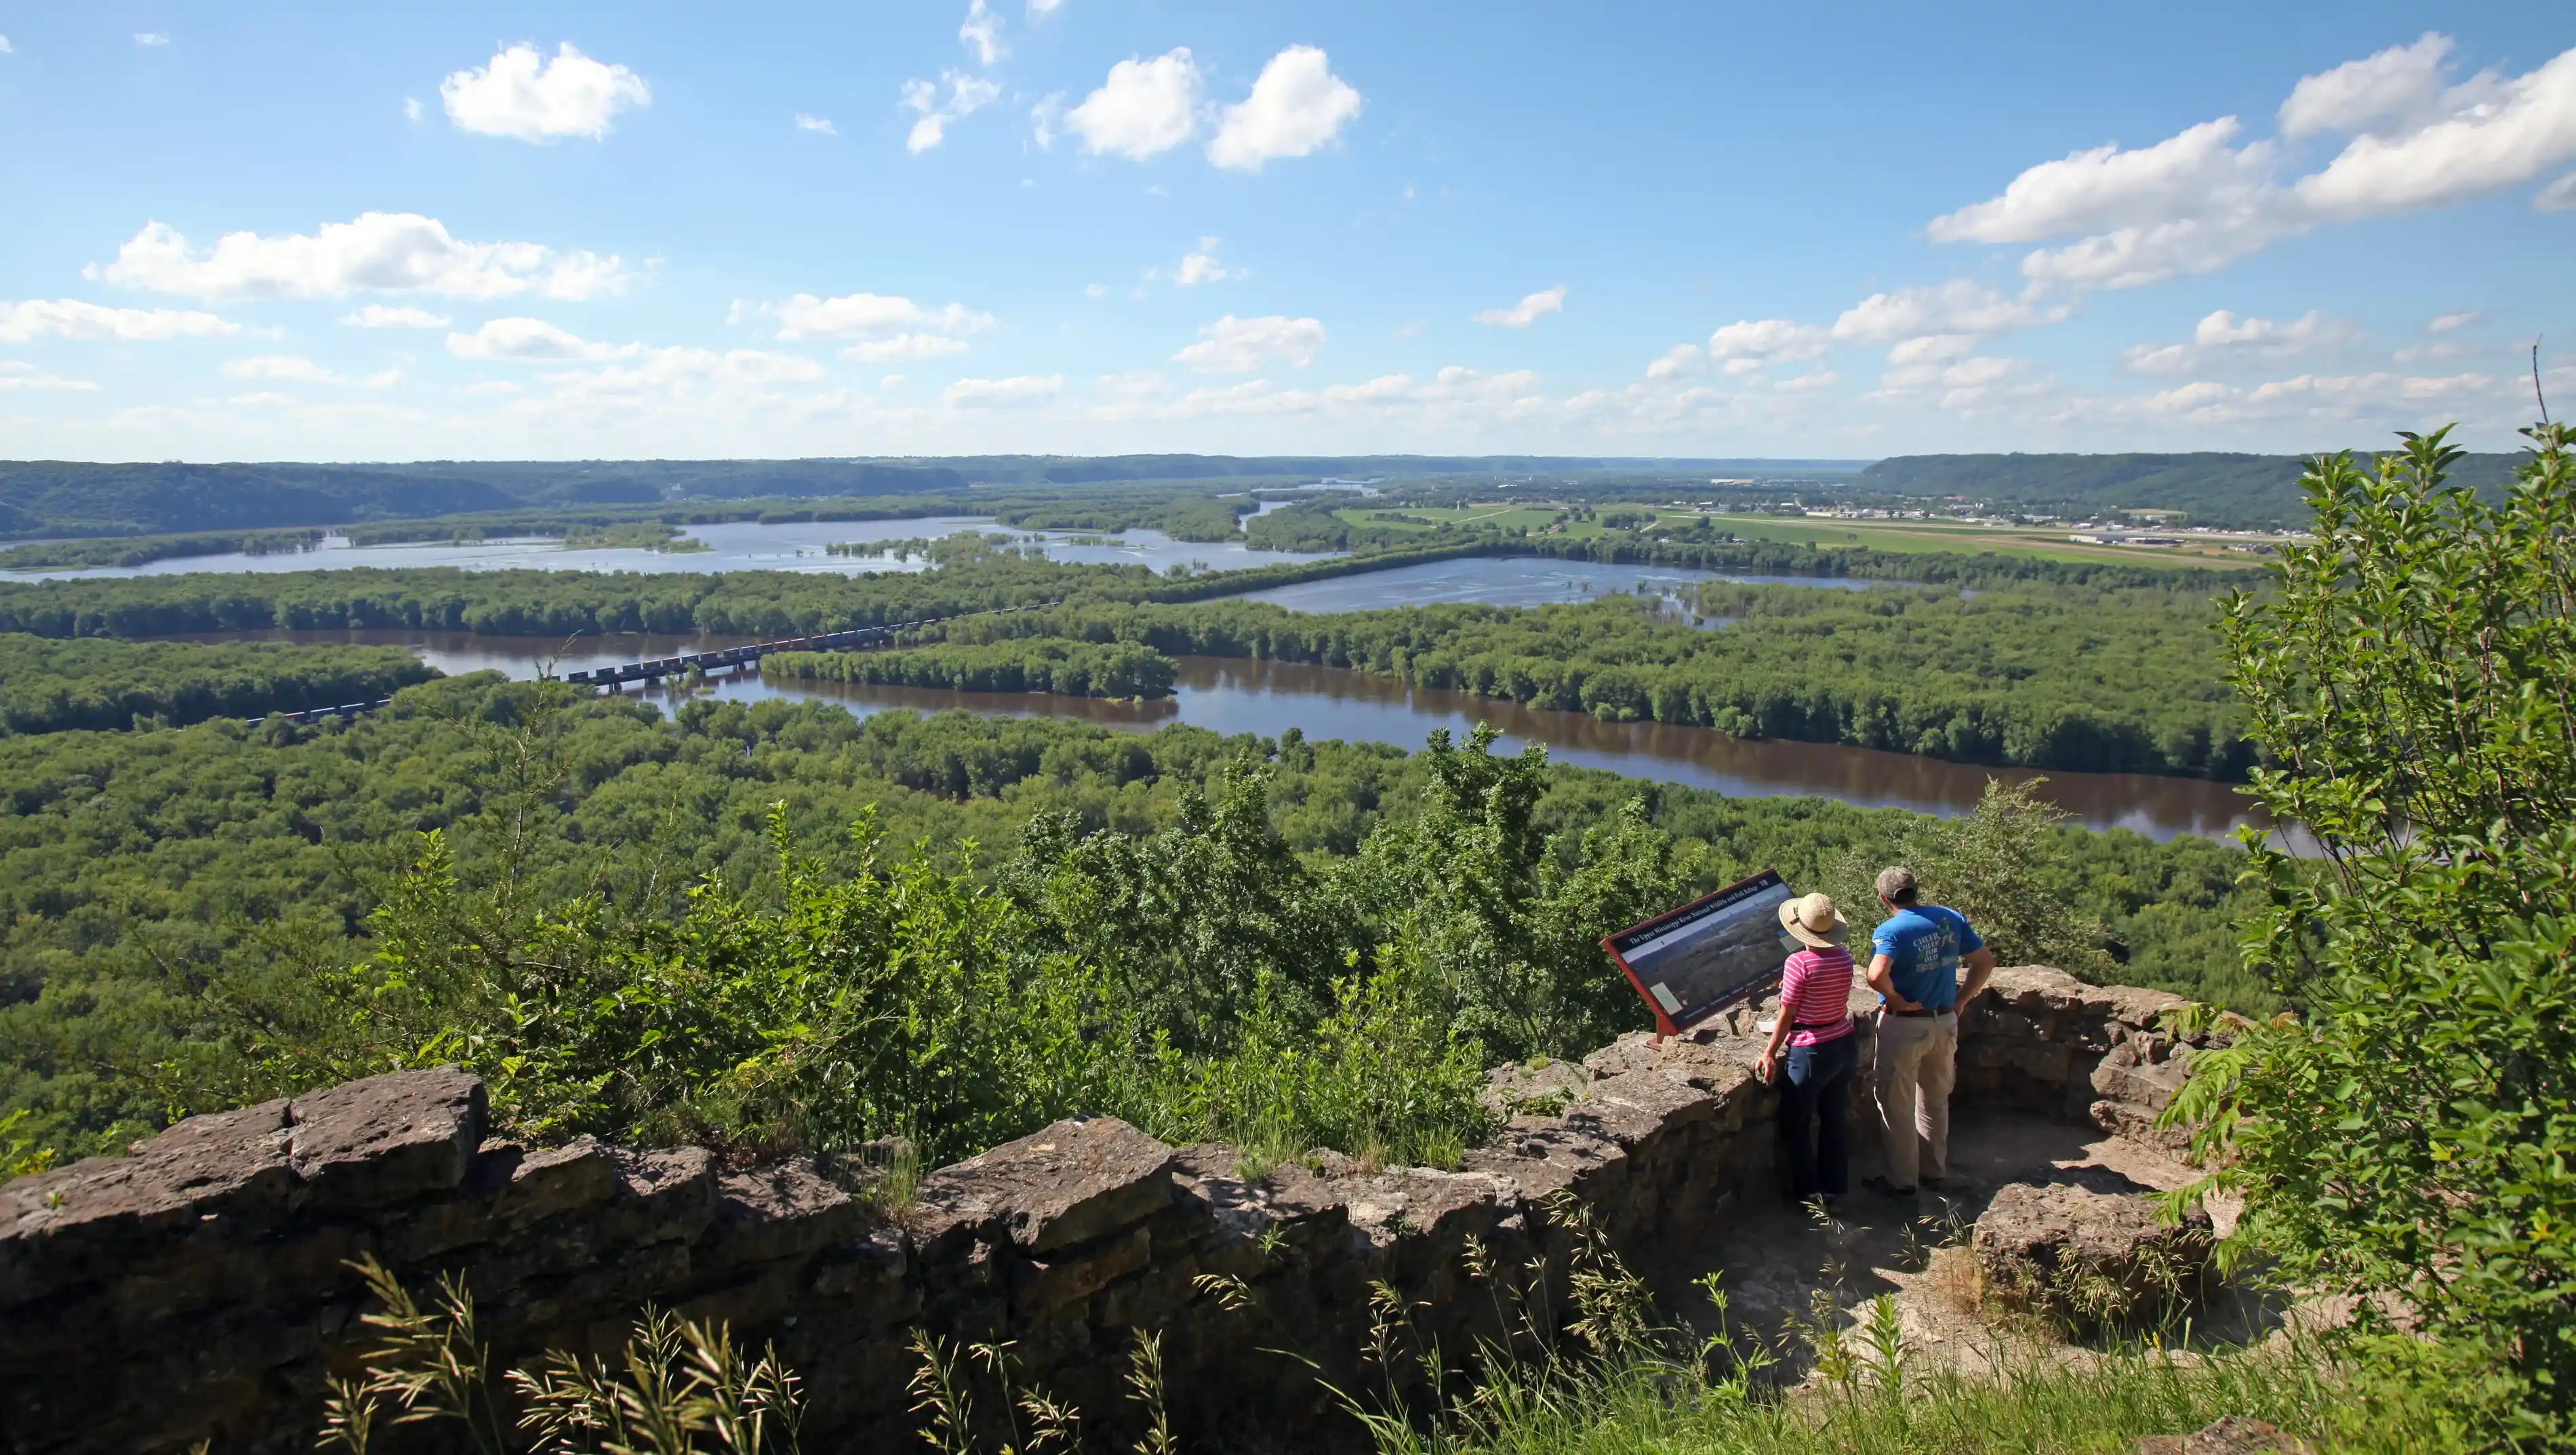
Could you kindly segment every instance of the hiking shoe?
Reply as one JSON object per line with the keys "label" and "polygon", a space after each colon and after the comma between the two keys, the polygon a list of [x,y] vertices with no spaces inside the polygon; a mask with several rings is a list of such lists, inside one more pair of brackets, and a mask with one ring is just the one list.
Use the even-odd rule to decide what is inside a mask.
{"label": "hiking shoe", "polygon": [[1920,1179],[1921,1187],[1937,1191],[1946,1187],[1948,1180],[1945,1176],[1923,1175]]}
{"label": "hiking shoe", "polygon": [[1909,1199],[1916,1195],[1916,1188],[1910,1186],[1901,1188],[1893,1186],[1884,1176],[1874,1175],[1863,1179],[1863,1186],[1883,1196],[1895,1199]]}

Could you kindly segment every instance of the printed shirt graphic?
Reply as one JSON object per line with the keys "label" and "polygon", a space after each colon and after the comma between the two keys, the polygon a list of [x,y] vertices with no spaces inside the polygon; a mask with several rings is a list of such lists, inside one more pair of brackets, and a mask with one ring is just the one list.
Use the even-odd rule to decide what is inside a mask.
{"label": "printed shirt graphic", "polygon": [[1873,935],[1873,952],[1891,957],[1891,983],[1902,997],[1936,1010],[1954,1009],[1958,987],[1958,967],[1963,956],[1983,947],[1983,942],[1963,915],[1942,906],[1919,906],[1901,910],[1879,925]]}

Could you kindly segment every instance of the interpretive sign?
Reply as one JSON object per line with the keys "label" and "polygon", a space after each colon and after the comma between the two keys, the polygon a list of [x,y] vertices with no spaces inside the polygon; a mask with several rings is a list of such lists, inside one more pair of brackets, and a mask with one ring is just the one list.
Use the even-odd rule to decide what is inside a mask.
{"label": "interpretive sign", "polygon": [[1769,870],[1603,939],[1602,944],[1647,1002],[1661,1034],[1677,1034],[1777,978],[1785,955],[1800,946],[1781,926],[1778,907],[1792,897],[1782,877]]}

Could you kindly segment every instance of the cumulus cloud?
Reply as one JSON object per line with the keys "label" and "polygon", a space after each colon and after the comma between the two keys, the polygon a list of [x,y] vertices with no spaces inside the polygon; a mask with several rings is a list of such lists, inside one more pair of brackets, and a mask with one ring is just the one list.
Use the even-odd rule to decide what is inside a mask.
{"label": "cumulus cloud", "polygon": [[133,41],[137,46],[151,48],[167,46],[170,42],[170,35],[165,32],[139,32],[134,34]]}
{"label": "cumulus cloud", "polygon": [[990,10],[987,0],[969,0],[968,11],[958,33],[959,41],[976,55],[979,64],[989,68],[1006,53],[1000,38],[1001,20]]}
{"label": "cumulus cloud", "polygon": [[448,317],[416,307],[368,304],[343,315],[339,321],[346,326],[375,329],[394,328],[427,329],[446,328],[452,320]]}
{"label": "cumulus cloud", "polygon": [[[1926,232],[1936,241],[1999,244],[2070,240],[2025,254],[2022,271],[2035,282],[2074,288],[2141,286],[2183,274],[2207,273],[2316,226],[2447,205],[2532,182],[2576,159],[2576,48],[2517,78],[2486,71],[2453,85],[2446,76],[2450,38],[2430,35],[2300,80],[2279,111],[2282,138],[2350,137],[2323,168],[2303,176],[2284,177],[2289,152],[2275,139],[2242,139],[2243,125],[2233,115],[2201,123],[2153,145],[2132,150],[2109,144],[2032,166],[2013,180],[2001,195],[1931,220]],[[2576,204],[2576,182],[2544,189],[2536,205]]]}
{"label": "cumulus cloud", "polygon": [[1713,360],[1752,360],[1758,362],[1773,359],[1795,360],[1818,357],[1829,345],[1827,330],[1785,319],[1740,320],[1713,330],[1707,345],[1707,355]]}
{"label": "cumulus cloud", "polygon": [[88,340],[155,341],[186,337],[215,337],[239,333],[240,326],[213,314],[182,310],[109,307],[76,300],[58,299],[0,302],[0,342],[20,342],[42,335]]}
{"label": "cumulus cloud", "polygon": [[1301,368],[1311,364],[1325,343],[1326,331],[1320,321],[1312,317],[1292,318],[1281,315],[1241,319],[1230,314],[1200,328],[1201,341],[1179,350],[1172,358],[1202,372],[1253,372],[1274,361]]}
{"label": "cumulus cloud", "polygon": [[773,305],[735,304],[730,316],[734,322],[753,315],[772,315],[778,320],[777,337],[783,340],[830,338],[881,340],[905,333],[955,334],[977,332],[993,324],[993,315],[953,302],[932,309],[900,296],[857,293],[826,298],[809,293],[800,293]]}
{"label": "cumulus cloud", "polygon": [[633,345],[622,348],[585,340],[556,325],[531,317],[508,317],[487,321],[472,333],[450,332],[445,342],[449,352],[459,358],[480,361],[539,362],[605,359],[633,351]]}
{"label": "cumulus cloud", "polygon": [[1211,162],[1224,169],[1258,171],[1270,160],[1306,156],[1332,141],[1363,108],[1362,94],[1330,72],[1327,54],[1320,48],[1293,45],[1279,52],[1266,64],[1245,101],[1223,108],[1217,132],[1205,149]]}
{"label": "cumulus cloud", "polygon": [[[903,83],[900,103],[919,115],[907,136],[907,149],[914,155],[941,145],[947,124],[996,101],[1001,93],[998,83],[955,70],[944,72],[939,83],[914,78]],[[940,99],[940,84],[947,85],[947,99]]]}
{"label": "cumulus cloud", "polygon": [[1561,284],[1546,290],[1526,295],[1515,304],[1505,308],[1483,310],[1473,315],[1473,321],[1489,326],[1518,329],[1527,328],[1543,317],[1562,312],[1568,288]]}
{"label": "cumulus cloud", "polygon": [[456,71],[441,81],[440,92],[447,116],[460,130],[542,144],[568,135],[604,139],[621,109],[650,105],[651,95],[647,82],[626,67],[592,60],[566,41],[549,61],[529,42],[506,47],[484,66]]}
{"label": "cumulus cloud", "polygon": [[1027,0],[1026,15],[1033,21],[1045,18],[1060,8],[1064,0]]}
{"label": "cumulus cloud", "polygon": [[477,243],[455,239],[438,220],[416,214],[366,213],[349,223],[324,224],[311,235],[262,236],[246,231],[224,235],[209,251],[195,252],[180,232],[155,220],[120,247],[115,261],[84,273],[123,286],[202,299],[302,299],[343,296],[360,291],[422,293],[469,299],[501,299],[533,290],[572,301],[623,291],[630,276],[620,258],[581,251],[565,254],[528,242]]}
{"label": "cumulus cloud", "polygon": [[2281,134],[2295,138],[2327,133],[2355,133],[2391,124],[2401,127],[2418,126],[2435,114],[2445,84],[2443,63],[2453,47],[2451,38],[2429,31],[2411,45],[2394,47],[2301,79],[2278,111]]}
{"label": "cumulus cloud", "polygon": [[798,112],[793,115],[793,124],[797,129],[822,135],[832,136],[837,134],[836,127],[830,119]]}
{"label": "cumulus cloud", "polygon": [[[0,360],[0,390],[52,390],[85,391],[98,389],[96,382],[64,378],[20,361]],[[5,38],[0,38],[0,54],[6,54]]]}
{"label": "cumulus cloud", "polygon": [[385,370],[355,381],[304,357],[289,355],[265,355],[232,359],[222,363],[222,372],[232,378],[285,381],[335,385],[358,383],[382,389],[400,381],[399,371]]}
{"label": "cumulus cloud", "polygon": [[2347,343],[2358,337],[2358,330],[2313,311],[2287,323],[2255,317],[2239,318],[2230,310],[2217,310],[2200,319],[2189,342],[2164,345],[2137,345],[2124,352],[2123,362],[2130,370],[2148,373],[2182,373],[2258,360],[2277,360]]}
{"label": "cumulus cloud", "polygon": [[1037,407],[1052,401],[1062,388],[1061,375],[1019,376],[999,379],[963,378],[951,383],[942,393],[942,401],[950,406],[963,409],[999,409]]}
{"label": "cumulus cloud", "polygon": [[1103,84],[1063,118],[1088,151],[1144,160],[1185,143],[1196,129],[1202,77],[1187,47],[1179,47],[1152,59],[1131,58],[1113,64]]}
{"label": "cumulus cloud", "polygon": [[1185,255],[1174,271],[1173,280],[1177,286],[1193,286],[1243,276],[1244,269],[1230,270],[1221,265],[1214,254],[1219,242],[1217,236],[1200,237],[1198,249]]}
{"label": "cumulus cloud", "polygon": [[2059,321],[2069,312],[2064,304],[2045,304],[2027,295],[2009,297],[1986,283],[1957,278],[1939,285],[1909,287],[1872,295],[1841,314],[1829,332],[1835,341],[1887,344],[1927,335],[1949,334],[1982,336]]}
{"label": "cumulus cloud", "polygon": [[2482,315],[2479,310],[2461,310],[2436,316],[2426,324],[2427,331],[2435,333],[2450,332],[2476,322]]}
{"label": "cumulus cloud", "polygon": [[862,342],[842,351],[843,358],[855,361],[875,363],[924,360],[961,354],[971,347],[965,340],[934,333],[901,333],[887,338]]}
{"label": "cumulus cloud", "polygon": [[6,35],[0,35],[0,55],[12,54],[13,48]]}
{"label": "cumulus cloud", "polygon": [[1661,380],[1675,377],[1695,371],[1700,365],[1703,355],[1698,345],[1685,343],[1675,346],[1648,364],[1646,372],[1648,378]]}

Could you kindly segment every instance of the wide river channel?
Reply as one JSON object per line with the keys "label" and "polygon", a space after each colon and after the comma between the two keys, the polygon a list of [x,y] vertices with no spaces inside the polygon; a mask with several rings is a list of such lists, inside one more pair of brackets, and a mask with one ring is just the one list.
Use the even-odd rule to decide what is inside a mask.
{"label": "wide river channel", "polygon": [[[1185,655],[1172,700],[1138,703],[1037,694],[974,693],[884,686],[772,682],[754,673],[714,676],[699,694],[718,700],[806,699],[837,702],[861,717],[892,709],[1061,717],[1137,732],[1181,722],[1225,733],[1273,736],[1294,725],[1311,738],[1380,741],[1417,749],[1435,728],[1462,735],[1486,719],[1506,734],[1506,748],[1540,742],[1559,761],[1746,796],[1807,795],[1949,815],[1972,809],[1989,777],[2048,780],[2041,791],[2089,827],[2130,829],[2160,840],[2188,834],[2216,837],[2250,818],[2247,802],[2226,784],[2162,776],[1992,769],[1838,745],[1740,739],[1706,729],[1654,723],[1618,723],[1451,690],[1423,689],[1346,668]],[[1670,592],[1710,573],[1511,558],[1457,561],[1308,583],[1258,594],[1295,609],[1327,612],[1459,600],[1528,606],[1618,591]],[[399,630],[222,634],[193,640],[280,640],[404,646],[448,674],[491,669],[524,678],[739,645],[739,638],[624,635],[571,641]],[[679,698],[664,688],[627,689],[666,710]],[[1845,581],[1808,581],[1809,585],[1849,587]]]}

